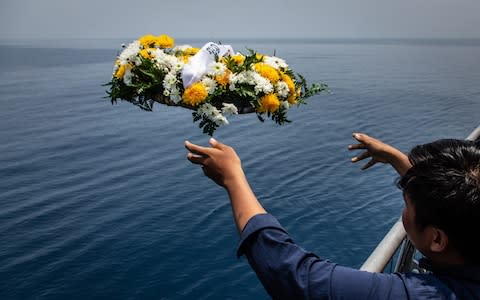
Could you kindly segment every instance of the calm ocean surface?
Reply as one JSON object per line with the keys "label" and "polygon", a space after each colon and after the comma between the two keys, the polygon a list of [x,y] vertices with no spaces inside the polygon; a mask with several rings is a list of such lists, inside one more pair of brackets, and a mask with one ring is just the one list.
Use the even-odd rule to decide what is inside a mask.
{"label": "calm ocean surface", "polygon": [[[74,40],[68,41],[0,41],[0,299],[263,299],[268,297],[244,257],[237,260],[235,253],[238,240],[226,193],[203,175],[200,169],[187,161],[183,140],[207,145],[208,138],[192,122],[191,112],[178,108],[158,106],[149,114],[124,101],[113,106],[106,100],[104,83],[110,79],[114,59],[124,41]],[[328,82],[333,94],[311,97],[308,105],[291,109],[289,115],[293,123],[280,127],[270,122],[260,123],[254,115],[244,115],[230,118],[231,124],[218,130],[215,138],[236,148],[256,194],[268,211],[275,215],[301,246],[333,261],[358,268],[399,216],[402,208],[401,194],[394,185],[396,177],[393,169],[381,165],[364,172],[348,161],[353,154],[346,151],[353,131],[363,131],[407,151],[414,145],[440,138],[465,138],[480,122],[480,41],[332,40],[317,41],[281,40],[260,41],[222,40],[241,52],[247,47],[285,58],[292,68],[311,81]],[[201,41],[177,41],[201,46]]]}

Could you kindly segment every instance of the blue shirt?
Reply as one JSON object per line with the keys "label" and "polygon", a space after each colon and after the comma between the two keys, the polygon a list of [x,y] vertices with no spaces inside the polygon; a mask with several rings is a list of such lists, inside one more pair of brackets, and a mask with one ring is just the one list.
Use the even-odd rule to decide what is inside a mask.
{"label": "blue shirt", "polygon": [[391,274],[366,272],[351,268],[344,267],[320,258],[316,255],[303,249],[294,243],[292,239],[275,218],[269,214],[261,214],[253,217],[249,220],[242,233],[238,252],[238,256],[245,254],[250,264],[270,296],[275,299],[425,299],[480,299],[480,266],[466,266],[444,269],[430,268],[432,274],[424,274],[408,273],[404,274],[396,273]]}

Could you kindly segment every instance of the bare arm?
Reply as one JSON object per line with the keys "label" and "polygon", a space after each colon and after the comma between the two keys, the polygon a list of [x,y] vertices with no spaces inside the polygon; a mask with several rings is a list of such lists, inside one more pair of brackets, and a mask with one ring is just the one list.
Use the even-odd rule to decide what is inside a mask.
{"label": "bare arm", "polygon": [[372,157],[362,168],[364,171],[378,162],[383,163],[389,163],[402,177],[412,166],[407,156],[399,150],[379,140],[362,133],[353,133],[353,136],[360,144],[353,144],[348,146],[348,150],[365,149],[365,151],[350,160],[354,163],[360,161],[366,158]]}
{"label": "bare arm", "polygon": [[266,213],[265,209],[261,205],[252,191],[242,168],[240,159],[233,148],[223,144],[211,138],[209,142],[212,147],[204,147],[185,141],[185,147],[190,151],[186,156],[192,163],[201,165],[205,175],[227,190],[231,203],[234,220],[240,234],[250,218],[258,214]]}

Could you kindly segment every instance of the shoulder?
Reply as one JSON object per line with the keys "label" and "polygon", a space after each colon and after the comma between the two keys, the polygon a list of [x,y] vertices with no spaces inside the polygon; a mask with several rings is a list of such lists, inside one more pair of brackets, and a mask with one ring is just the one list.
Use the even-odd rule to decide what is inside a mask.
{"label": "shoulder", "polygon": [[398,275],[403,279],[407,291],[410,297],[414,299],[428,299],[432,298],[447,299],[480,299],[480,286],[464,280],[450,276],[439,276],[435,274],[428,274],[406,273]]}
{"label": "shoulder", "polygon": [[434,274],[400,273],[376,273],[361,271],[346,267],[336,266],[332,274],[332,278],[330,294],[332,298],[339,299],[480,299],[478,295],[478,290],[472,289],[465,285],[462,285],[461,281],[454,278],[447,280]]}

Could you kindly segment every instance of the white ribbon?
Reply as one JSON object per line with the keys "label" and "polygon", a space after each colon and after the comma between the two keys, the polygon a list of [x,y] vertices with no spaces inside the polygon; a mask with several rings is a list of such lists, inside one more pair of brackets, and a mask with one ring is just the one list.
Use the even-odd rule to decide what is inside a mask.
{"label": "white ribbon", "polygon": [[207,71],[210,64],[215,62],[215,57],[221,57],[227,54],[234,55],[233,48],[229,45],[219,45],[212,42],[209,42],[202,47],[195,55],[190,58],[188,63],[184,65],[181,76],[182,76],[183,84],[184,88],[188,87],[196,82],[198,82]]}

